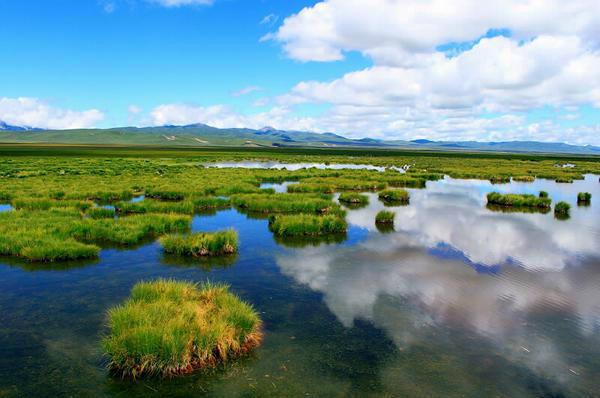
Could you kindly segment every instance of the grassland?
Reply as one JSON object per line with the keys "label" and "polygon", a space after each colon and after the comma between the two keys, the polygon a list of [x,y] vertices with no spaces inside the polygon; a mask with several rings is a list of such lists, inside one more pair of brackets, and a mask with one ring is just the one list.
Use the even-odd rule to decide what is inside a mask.
{"label": "grassland", "polygon": [[153,282],[139,282],[133,287],[130,298],[121,305],[108,311],[110,333],[103,339],[103,348],[110,361],[110,370],[124,377],[160,376],[167,377],[189,373],[195,370],[212,367],[246,353],[260,344],[262,337],[260,318],[255,310],[230,292],[227,286],[208,283],[198,285],[188,282],[161,279]]}
{"label": "grassland", "polygon": [[[170,233],[181,233],[189,228],[190,216],[199,212],[234,207],[251,216],[285,215],[320,221],[326,216],[343,221],[344,211],[333,199],[332,192],[342,192],[341,198],[360,198],[360,191],[376,191],[384,201],[407,202],[409,195],[403,188],[423,188],[428,183],[447,175],[457,178],[471,178],[502,182],[511,178],[522,181],[542,178],[552,180],[577,180],[587,173],[600,174],[600,162],[597,158],[500,154],[477,154],[409,151],[314,149],[252,149],[212,148],[208,149],[62,146],[0,145],[0,204],[12,204],[16,210],[0,214],[0,255],[14,256],[37,261],[58,261],[98,256],[99,249],[107,245],[132,245]],[[408,168],[406,174],[389,169],[383,172],[368,170],[329,170],[307,169],[297,171],[248,169],[226,169],[206,168],[204,164],[217,161],[244,161],[358,163],[385,167]],[[277,194],[272,190],[260,188],[261,183],[295,181],[300,183],[288,186],[289,193]],[[574,168],[559,167],[566,162],[574,164]],[[132,202],[131,198],[146,195],[143,200]]]}

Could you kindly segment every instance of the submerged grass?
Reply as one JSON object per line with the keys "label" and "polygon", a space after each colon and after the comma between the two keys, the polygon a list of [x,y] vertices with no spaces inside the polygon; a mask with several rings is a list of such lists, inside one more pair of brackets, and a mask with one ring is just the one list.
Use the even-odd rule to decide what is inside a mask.
{"label": "submerged grass", "polygon": [[237,251],[238,243],[238,235],[235,230],[231,230],[220,231],[209,233],[197,233],[188,235],[174,234],[165,236],[160,239],[161,245],[166,253],[182,256],[204,257],[205,256],[218,256],[232,254]]}
{"label": "submerged grass", "polygon": [[551,204],[551,199],[546,197],[536,197],[535,195],[525,194],[503,194],[496,192],[487,193],[487,201],[489,206],[490,205],[512,207],[531,207],[545,209],[550,208]]}
{"label": "submerged grass", "polygon": [[261,321],[257,312],[249,305],[230,292],[227,285],[207,283],[199,285],[188,282],[161,279],[151,282],[140,282],[135,285],[128,300],[108,311],[110,333],[103,339],[102,344],[106,354],[110,359],[110,370],[124,377],[158,376],[167,377],[190,373],[195,370],[212,367],[249,352],[260,344],[262,339]]}
{"label": "submerged grass", "polygon": [[398,189],[394,189],[381,191],[378,195],[381,200],[385,202],[394,203],[405,204],[409,203],[410,196],[408,191],[400,188]]}
{"label": "submerged grass", "polygon": [[347,228],[347,224],[344,219],[334,215],[317,216],[308,214],[299,214],[297,215],[280,215],[271,217],[269,221],[270,228],[275,235],[284,236],[313,236],[329,234],[338,234],[346,232]]}

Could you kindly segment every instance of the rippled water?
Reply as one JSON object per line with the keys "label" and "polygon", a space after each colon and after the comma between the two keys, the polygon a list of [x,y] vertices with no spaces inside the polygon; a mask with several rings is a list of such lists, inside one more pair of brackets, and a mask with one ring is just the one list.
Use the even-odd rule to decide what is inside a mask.
{"label": "rippled water", "polygon": [[[194,218],[193,229],[207,231],[233,226],[240,232],[240,253],[227,261],[188,261],[164,256],[156,243],[129,250],[103,250],[98,261],[41,266],[0,259],[0,396],[192,396],[196,395],[229,396],[482,396],[530,397],[549,396],[595,396],[600,389],[600,184],[597,176],[588,176],[586,180],[564,185],[548,181],[492,185],[488,182],[450,179],[429,183],[426,190],[411,190],[411,205],[387,208],[372,193],[369,206],[349,211],[347,218],[351,226],[343,242],[333,243],[275,241],[264,219],[249,218],[233,209]],[[213,371],[173,380],[120,381],[107,375],[98,342],[105,329],[105,310],[126,298],[133,283],[162,276],[199,281],[208,279],[228,282],[235,292],[258,308],[265,322],[265,344],[249,357]],[[485,208],[485,194],[492,190],[535,193],[546,189],[554,201],[565,200],[572,204],[570,220],[555,220],[553,214],[502,213]],[[384,208],[396,211],[395,231],[382,233],[373,225],[376,212]],[[577,207],[576,196],[581,190],[593,193],[592,206]]]}

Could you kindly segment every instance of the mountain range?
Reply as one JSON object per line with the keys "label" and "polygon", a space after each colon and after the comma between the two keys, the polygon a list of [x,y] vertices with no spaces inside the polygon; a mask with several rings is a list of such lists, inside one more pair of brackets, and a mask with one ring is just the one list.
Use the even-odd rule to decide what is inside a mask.
{"label": "mountain range", "polygon": [[329,148],[342,147],[445,150],[516,152],[563,153],[589,155],[600,155],[600,146],[579,146],[562,143],[554,143],[531,141],[486,142],[474,141],[435,141],[424,139],[418,139],[410,141],[371,139],[373,138],[351,139],[332,133],[318,133],[298,131],[286,131],[268,127],[260,129],[238,128],[218,128],[202,124],[179,126],[168,125],[156,127],[126,127],[101,129],[48,130],[12,125],[0,121],[0,143],[42,143],[65,144],[188,146],[227,146],[250,147],[316,147]]}

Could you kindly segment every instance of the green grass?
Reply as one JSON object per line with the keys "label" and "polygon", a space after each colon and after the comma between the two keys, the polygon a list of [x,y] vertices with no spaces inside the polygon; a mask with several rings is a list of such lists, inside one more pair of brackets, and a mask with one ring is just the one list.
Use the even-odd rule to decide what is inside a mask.
{"label": "green grass", "polygon": [[392,224],[394,223],[395,213],[390,211],[383,210],[379,212],[378,212],[376,216],[375,222],[378,224]]}
{"label": "green grass", "polygon": [[534,182],[536,177],[528,175],[524,175],[522,176],[514,176],[512,179],[517,182]]}
{"label": "green grass", "polygon": [[249,305],[230,292],[227,285],[206,283],[201,285],[188,282],[160,279],[152,282],[139,282],[133,287],[130,297],[122,304],[108,311],[109,334],[101,340],[104,351],[110,360],[109,367],[116,374],[126,377],[162,376],[167,377],[191,373],[195,370],[213,367],[247,353],[259,345],[262,339],[261,321],[257,312]]}
{"label": "green grass", "polygon": [[297,215],[280,215],[271,217],[269,221],[269,226],[275,235],[284,236],[313,236],[329,234],[338,234],[346,232],[347,228],[347,224],[344,219],[333,215],[318,216],[306,214],[299,214]]}
{"label": "green grass", "polygon": [[232,204],[242,209],[250,212],[265,213],[308,213],[321,214],[339,211],[339,206],[333,203],[330,196],[298,194],[243,194],[233,196],[231,199]]}
{"label": "green grass", "polygon": [[388,202],[405,204],[409,203],[410,196],[408,191],[400,188],[398,189],[394,189],[381,191],[378,195],[381,200],[385,202]]}
{"label": "green grass", "polygon": [[531,207],[545,209],[549,208],[551,205],[551,199],[544,197],[536,197],[535,195],[525,194],[501,194],[497,192],[492,192],[487,195],[487,201],[489,206],[490,205],[512,207]]}
{"label": "green grass", "polygon": [[577,203],[580,204],[586,205],[591,203],[592,194],[588,192],[579,192],[577,198]]}
{"label": "green grass", "polygon": [[195,210],[194,203],[190,201],[162,201],[149,199],[145,199],[138,202],[120,202],[114,205],[119,214],[135,214],[158,213],[163,213],[167,214],[171,213],[180,214],[193,214]]}
{"label": "green grass", "polygon": [[538,197],[541,198],[548,198],[549,196],[548,192],[544,191],[540,191]]}
{"label": "green grass", "polygon": [[238,236],[236,230],[227,230],[208,233],[196,233],[188,235],[174,234],[165,236],[160,238],[160,242],[165,252],[171,254],[182,256],[202,257],[207,256],[218,256],[232,254],[237,251],[238,243]]}
{"label": "green grass", "polygon": [[84,219],[72,224],[68,229],[68,235],[79,241],[88,243],[103,243],[123,245],[132,245],[138,243],[143,239],[167,233],[178,232],[183,232],[189,228],[190,218],[186,216],[178,215],[154,214],[146,214],[119,218],[114,220],[102,219],[96,220],[88,219]]}
{"label": "green grass", "polygon": [[116,213],[115,209],[111,208],[96,207],[88,210],[86,213],[91,219],[114,218],[116,214]]}
{"label": "green grass", "polygon": [[342,193],[341,193],[338,199],[341,203],[356,205],[365,205],[369,203],[369,197],[365,195],[357,193],[349,192],[344,192]]}
{"label": "green grass", "polygon": [[58,200],[42,198],[20,198],[12,200],[12,204],[14,208],[19,210],[21,209],[33,211],[40,210],[48,210],[54,208],[67,208],[72,207],[84,211],[92,206],[94,204],[88,201],[68,200]]}
{"label": "green grass", "polygon": [[559,219],[565,219],[569,217],[570,209],[571,206],[567,203],[563,201],[556,203],[554,210],[554,212],[555,216]]}

